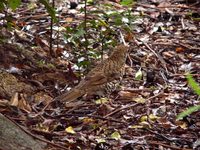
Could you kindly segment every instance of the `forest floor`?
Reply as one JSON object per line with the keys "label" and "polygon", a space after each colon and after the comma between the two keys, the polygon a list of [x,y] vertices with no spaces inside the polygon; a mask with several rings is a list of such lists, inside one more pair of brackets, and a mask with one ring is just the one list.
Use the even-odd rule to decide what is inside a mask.
{"label": "forest floor", "polygon": [[[185,74],[190,72],[197,83],[200,83],[200,1],[178,0],[160,1],[150,0],[146,2],[141,0],[131,6],[123,6],[119,2],[103,1],[87,5],[87,17],[84,16],[84,4],[80,3],[75,10],[66,7],[66,3],[58,2],[54,5],[59,15],[59,23],[53,23],[53,34],[50,29],[50,18],[43,5],[25,2],[14,12],[6,12],[12,16],[10,22],[1,22],[0,41],[0,113],[8,117],[20,126],[25,128],[39,140],[43,138],[48,145],[48,149],[92,149],[99,150],[114,149],[131,150],[135,149],[156,150],[185,150],[200,149],[200,110],[178,120],[177,115],[189,107],[200,104],[199,97],[188,84]],[[84,97],[67,105],[58,102],[52,103],[53,98],[75,86],[99,60],[102,53],[106,54],[118,43],[120,38],[118,32],[120,28],[126,40],[132,39],[132,43],[127,60],[125,74],[121,83],[120,88],[102,98],[96,97]],[[86,30],[84,25],[84,21],[88,21]],[[126,33],[127,26],[130,33]],[[124,20],[118,23],[119,19]],[[50,44],[52,42],[52,50]]]}

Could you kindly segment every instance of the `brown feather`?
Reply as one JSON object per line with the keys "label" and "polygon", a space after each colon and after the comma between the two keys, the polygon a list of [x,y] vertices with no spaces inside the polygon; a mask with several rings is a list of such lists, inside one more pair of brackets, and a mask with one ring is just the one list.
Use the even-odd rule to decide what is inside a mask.
{"label": "brown feather", "polygon": [[122,74],[124,67],[126,59],[126,55],[127,53],[128,47],[123,45],[118,45],[113,51],[109,58],[104,61],[91,70],[81,82],[75,87],[69,91],[55,98],[56,100],[65,101],[71,101],[75,100],[80,97],[84,95],[90,93],[88,94],[93,93],[100,90],[104,87],[104,85],[119,78]]}

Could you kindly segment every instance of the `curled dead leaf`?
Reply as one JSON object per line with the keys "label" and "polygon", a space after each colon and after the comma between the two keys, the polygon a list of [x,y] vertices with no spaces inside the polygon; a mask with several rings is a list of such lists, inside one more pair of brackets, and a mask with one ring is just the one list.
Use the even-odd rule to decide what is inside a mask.
{"label": "curled dead leaf", "polygon": [[12,106],[18,106],[19,102],[19,94],[16,92],[11,98],[10,103],[8,103]]}

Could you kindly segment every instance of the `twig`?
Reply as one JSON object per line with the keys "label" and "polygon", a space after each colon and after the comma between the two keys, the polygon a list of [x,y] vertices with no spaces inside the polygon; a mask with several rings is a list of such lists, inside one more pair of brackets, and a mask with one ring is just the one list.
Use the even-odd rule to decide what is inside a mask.
{"label": "twig", "polygon": [[158,136],[159,136],[165,140],[170,141],[168,142],[173,142],[175,140],[172,140],[164,135],[153,131],[150,129],[146,128],[146,130]]}
{"label": "twig", "polygon": [[40,111],[43,112],[49,107],[49,106],[57,101],[56,99],[51,100],[53,101],[48,102],[46,106]]}
{"label": "twig", "polygon": [[[126,109],[129,109],[136,106],[140,104],[141,103],[136,103],[126,106],[116,109],[110,113],[105,116],[105,118],[106,118],[116,113]],[[146,101],[150,101],[150,100],[159,96],[164,93],[162,92],[160,92],[160,93],[151,97],[146,100]]]}
{"label": "twig", "polygon": [[175,43],[179,45],[184,47],[185,48],[189,49],[190,50],[200,50],[200,48],[192,46],[186,43],[181,42],[183,41],[176,42],[175,40]]}
{"label": "twig", "polygon": [[116,119],[108,118],[96,115],[86,114],[78,114],[68,113],[69,112],[66,113],[61,115],[53,116],[55,118],[59,118],[68,116],[71,117],[71,116],[76,117],[89,117],[103,120],[115,122],[120,123],[126,124],[126,122],[117,120]]}
{"label": "twig", "polygon": [[[88,52],[88,44],[87,33],[88,35],[87,30],[87,0],[85,0],[84,3],[85,7],[84,8],[84,28],[85,32],[84,36],[85,40],[85,45],[84,43],[85,47],[85,56],[87,61],[89,61],[89,58],[87,54]],[[88,72],[88,68],[87,66],[87,70]]]}
{"label": "twig", "polygon": [[185,30],[185,26],[183,17],[182,16],[181,21],[182,29]]}
{"label": "twig", "polygon": [[157,145],[159,145],[169,148],[176,150],[191,150],[193,149],[184,148],[180,148],[176,146],[168,145],[160,142],[154,141],[147,141],[147,143]]}
{"label": "twig", "polygon": [[136,88],[126,88],[121,91],[134,92],[151,92],[153,90],[149,88],[140,89]]}
{"label": "twig", "polygon": [[[49,47],[50,51],[50,55],[53,57],[55,57],[55,55],[53,49],[53,18],[51,17],[50,31],[50,42],[49,40],[50,44]],[[54,0],[52,2],[52,6],[54,9],[55,4]]]}
{"label": "twig", "polygon": [[165,60],[159,55],[161,54],[157,54],[148,44],[143,42],[144,45],[153,53],[154,53],[154,55],[158,58],[165,69],[167,73],[168,74],[169,74]]}
{"label": "twig", "polygon": [[159,96],[164,93],[163,91],[151,97],[146,100],[147,102],[147,119],[150,124],[150,117],[149,119],[150,113],[150,108],[149,110],[150,104],[150,100],[151,100]]}
{"label": "twig", "polygon": [[106,118],[113,115],[114,114],[123,110],[128,109],[129,109],[138,105],[140,104],[138,103],[134,103],[134,104],[126,106],[116,109],[110,113],[103,117],[105,117]]}
{"label": "twig", "polygon": [[136,5],[144,7],[153,9],[160,10],[160,8],[182,8],[189,9],[198,10],[196,11],[200,10],[200,9],[196,7],[192,7],[184,5],[175,5],[165,6],[161,7],[161,6],[158,7],[150,5],[139,3],[136,4]]}
{"label": "twig", "polygon": [[[18,18],[18,20],[26,20],[30,19],[31,20],[44,18],[49,16],[49,14],[47,13],[43,13],[45,14],[33,15],[23,16]],[[20,12],[19,13],[20,15]]]}
{"label": "twig", "polygon": [[125,124],[127,122],[117,120],[115,119],[103,117],[95,115],[88,115],[88,117],[97,118],[98,119],[110,121],[114,122],[121,123]]}
{"label": "twig", "polygon": [[124,45],[128,45],[125,41],[124,37],[121,31],[119,31],[121,40]]}
{"label": "twig", "polygon": [[105,37],[106,36],[103,36],[102,32],[100,32],[101,42],[101,62],[103,62],[104,58],[104,54],[103,56],[104,52],[104,45],[105,41],[104,43]]}
{"label": "twig", "polygon": [[[178,77],[182,76],[185,77],[187,75],[185,74],[171,74],[170,77]],[[190,74],[193,76],[200,77],[200,74]]]}

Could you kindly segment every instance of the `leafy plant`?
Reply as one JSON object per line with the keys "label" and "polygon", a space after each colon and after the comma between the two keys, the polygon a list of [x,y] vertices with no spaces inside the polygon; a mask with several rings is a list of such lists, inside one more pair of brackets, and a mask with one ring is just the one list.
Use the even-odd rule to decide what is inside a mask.
{"label": "leafy plant", "polygon": [[[11,8],[13,10],[17,9],[20,5],[21,4],[21,0],[1,0],[0,7],[0,11],[4,10],[6,7],[9,8]],[[40,3],[44,5],[47,10],[47,11],[52,18],[54,22],[57,22],[57,19],[55,14],[56,14],[54,9],[49,3],[47,0],[38,0]]]}
{"label": "leafy plant", "polygon": [[[89,19],[85,20],[76,26],[70,27],[69,26],[66,28],[66,32],[65,36],[67,43],[71,43],[74,50],[73,52],[77,55],[74,55],[78,58],[86,57],[86,54],[89,59],[84,59],[83,58],[83,62],[79,62],[75,63],[80,67],[84,68],[91,64],[89,63],[94,59],[101,58],[98,56],[103,55],[104,51],[108,50],[110,47],[114,47],[118,42],[119,41],[118,37],[119,33],[118,30],[132,31],[133,26],[132,22],[136,18],[132,13],[131,8],[127,7],[127,8],[121,11],[118,11],[115,7],[108,4],[95,4],[96,6],[99,5],[99,6],[95,11],[94,9],[90,10],[86,10],[89,12],[86,12],[92,16],[95,16],[95,19]],[[85,22],[86,20],[87,30],[85,28]],[[84,12],[84,8],[79,11]],[[98,8],[103,8],[102,10]],[[87,40],[84,39],[87,38]],[[88,61],[89,60],[89,62],[85,62]]]}
{"label": "leafy plant", "polygon": [[[186,77],[189,85],[199,97],[200,95],[200,87],[197,82],[196,83],[191,74],[187,74]],[[196,111],[200,110],[200,105],[195,105],[197,106],[192,106],[187,109],[179,114],[177,116],[177,120],[180,120]]]}
{"label": "leafy plant", "polygon": [[47,0],[39,0],[39,2],[43,4],[47,10],[47,11],[55,23],[56,22],[58,21],[55,14],[56,14],[54,9],[49,3]]}
{"label": "leafy plant", "polygon": [[21,2],[21,0],[2,0],[2,2],[0,4],[0,10],[6,9],[5,8],[5,6],[9,7],[14,10],[18,7],[20,6]]}

